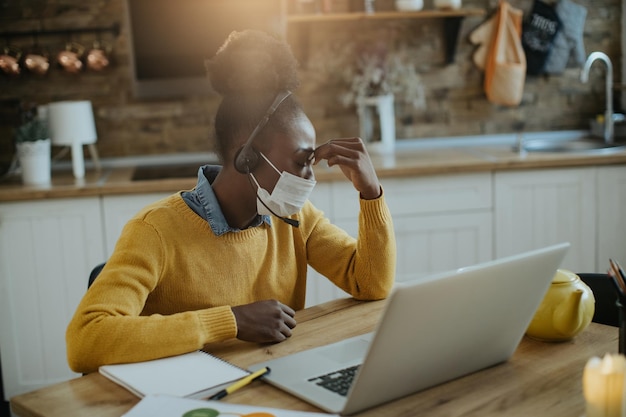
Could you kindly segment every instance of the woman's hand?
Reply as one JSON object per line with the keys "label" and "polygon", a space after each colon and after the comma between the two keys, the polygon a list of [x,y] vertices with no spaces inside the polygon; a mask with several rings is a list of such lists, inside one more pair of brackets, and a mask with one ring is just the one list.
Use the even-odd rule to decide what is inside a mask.
{"label": "woman's hand", "polygon": [[291,331],[296,325],[294,309],[275,300],[264,300],[245,305],[237,306],[231,308],[235,317],[238,331],[237,338],[241,340],[258,343],[270,343],[283,341],[291,336]]}
{"label": "woman's hand", "polygon": [[374,199],[379,197],[381,193],[381,187],[376,173],[370,158],[363,142],[359,137],[353,138],[343,138],[330,140],[316,148],[314,152],[315,164],[324,159],[327,160],[329,166],[338,165],[344,174],[353,184],[363,199]]}

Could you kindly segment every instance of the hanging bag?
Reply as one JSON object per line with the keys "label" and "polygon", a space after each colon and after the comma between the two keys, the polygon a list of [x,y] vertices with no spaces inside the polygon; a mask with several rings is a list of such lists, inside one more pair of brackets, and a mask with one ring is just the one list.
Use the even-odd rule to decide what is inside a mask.
{"label": "hanging bag", "polygon": [[489,101],[493,103],[509,106],[517,106],[521,101],[525,82],[526,70],[526,59],[521,42],[521,33],[522,11],[513,8],[505,1],[501,1],[496,18],[495,36],[487,57],[485,69],[485,92]]}

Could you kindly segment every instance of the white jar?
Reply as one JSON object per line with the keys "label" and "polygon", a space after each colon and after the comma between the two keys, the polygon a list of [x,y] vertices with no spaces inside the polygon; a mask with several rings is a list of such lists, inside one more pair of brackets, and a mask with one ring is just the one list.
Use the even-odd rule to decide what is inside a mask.
{"label": "white jar", "polygon": [[417,11],[422,10],[423,6],[423,0],[395,0],[395,6],[398,11]]}
{"label": "white jar", "polygon": [[457,9],[461,8],[462,2],[461,0],[434,0],[434,7],[437,9]]}
{"label": "white jar", "polygon": [[17,143],[16,146],[19,163],[21,168],[22,180],[25,185],[43,185],[51,183],[51,139],[41,140]]}

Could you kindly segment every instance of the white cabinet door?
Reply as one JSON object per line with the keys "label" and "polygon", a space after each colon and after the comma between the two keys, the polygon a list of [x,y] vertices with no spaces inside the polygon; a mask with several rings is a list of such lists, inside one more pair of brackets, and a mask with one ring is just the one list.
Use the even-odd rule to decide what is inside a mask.
{"label": "white cabinet door", "polygon": [[0,346],[5,399],[29,391],[77,376],[68,367],[66,358],[65,329],[86,289],[89,272],[104,257],[103,238],[99,197],[7,203],[0,204]]}
{"label": "white cabinet door", "polygon": [[125,225],[140,209],[153,202],[172,194],[173,193],[151,193],[149,194],[125,195],[114,195],[102,197],[104,225],[104,231],[106,254],[105,261],[111,255],[122,230]]}
{"label": "white cabinet door", "polygon": [[[419,278],[434,273],[474,264],[492,259],[492,181],[490,172],[477,174],[429,176],[417,178],[396,178],[383,180],[385,197],[393,217],[397,248],[397,281]],[[354,236],[357,234],[358,194],[350,182],[331,182],[332,221]],[[308,306],[347,295],[330,283],[323,277],[315,275],[309,277]]]}
{"label": "white cabinet door", "polygon": [[[396,278],[398,282],[422,278],[435,273],[447,271],[491,260],[493,256],[492,243],[492,211],[484,210],[474,212],[430,214],[406,216],[395,216],[393,220],[397,251]],[[356,221],[338,221],[339,226],[356,236],[358,226]],[[342,296],[343,292],[326,290],[327,297],[333,296]]]}
{"label": "white cabinet door", "polygon": [[405,281],[424,277],[439,272],[447,271],[487,261],[492,259],[492,216],[490,210],[477,212],[413,216],[394,219],[397,247],[397,281]]}
{"label": "white cabinet door", "polygon": [[569,240],[571,246],[562,266],[575,272],[594,272],[596,267],[595,247],[596,229],[595,168],[581,168],[579,169],[559,169],[497,173],[495,179],[495,243],[496,257],[501,257]]}
{"label": "white cabinet door", "polygon": [[[335,286],[322,275],[309,266],[307,272],[306,307],[322,303],[340,297],[342,293],[346,295],[344,292]],[[331,198],[331,194],[332,182],[317,183],[309,199],[315,207],[323,211],[326,217],[333,220],[333,208]]]}
{"label": "white cabinet door", "polygon": [[597,186],[598,222],[597,257],[596,272],[607,272],[609,259],[614,259],[624,266],[626,262],[626,166],[621,166],[604,167],[598,168]]}
{"label": "white cabinet door", "polygon": [[385,182],[385,194],[393,217],[397,246],[397,281],[404,281],[485,261],[492,259],[492,178],[489,172],[472,174],[431,176],[415,178],[400,178]]}

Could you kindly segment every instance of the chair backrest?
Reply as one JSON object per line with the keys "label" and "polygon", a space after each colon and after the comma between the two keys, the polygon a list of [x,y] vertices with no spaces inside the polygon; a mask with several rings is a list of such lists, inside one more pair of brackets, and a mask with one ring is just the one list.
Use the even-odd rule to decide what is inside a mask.
{"label": "chair backrest", "polygon": [[89,276],[88,283],[88,288],[90,287],[101,271],[102,270],[106,263],[102,263],[102,264],[97,265],[91,272]]}
{"label": "chair backrest", "polygon": [[618,297],[613,282],[608,274],[596,273],[577,273],[581,280],[587,284],[591,289],[594,295],[595,301],[595,306],[594,315],[592,321],[598,323],[619,327],[619,311],[616,304]]}

